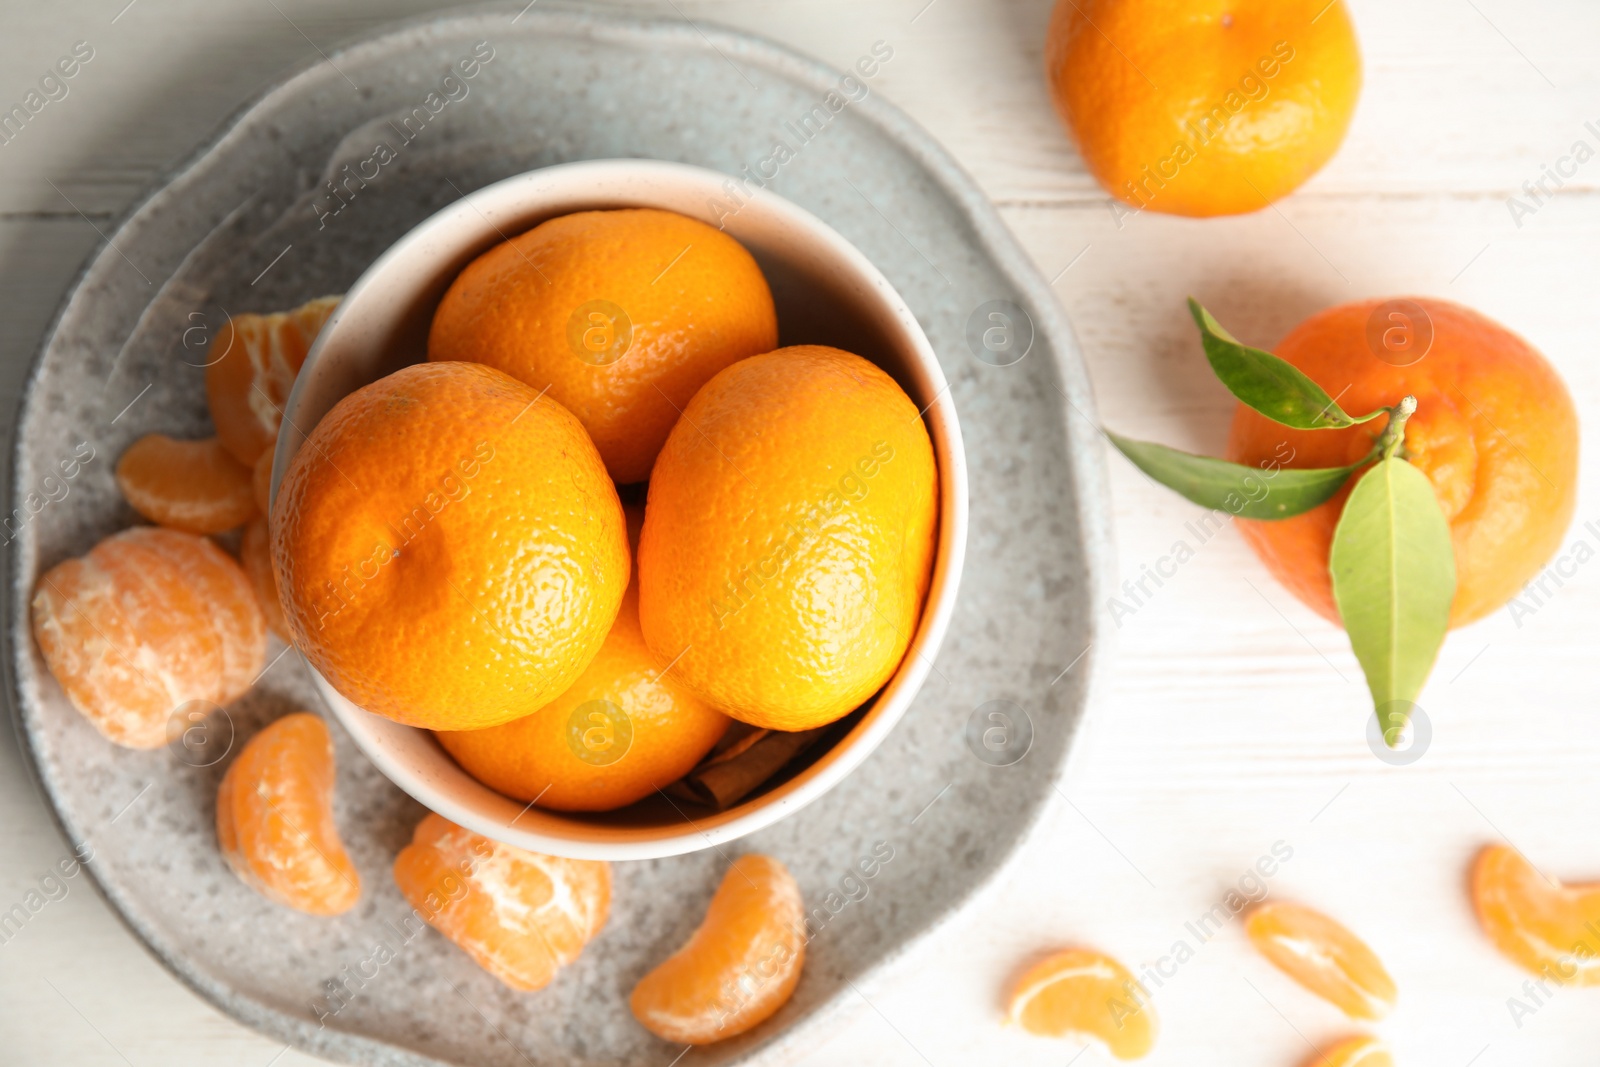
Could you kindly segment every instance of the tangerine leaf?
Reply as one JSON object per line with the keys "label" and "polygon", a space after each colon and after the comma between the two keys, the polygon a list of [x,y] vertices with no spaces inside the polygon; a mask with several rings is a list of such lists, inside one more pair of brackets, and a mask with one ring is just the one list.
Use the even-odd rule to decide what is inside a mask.
{"label": "tangerine leaf", "polygon": [[1212,509],[1226,511],[1243,518],[1269,520],[1287,518],[1310,510],[1334,496],[1363,463],[1337,468],[1267,470],[1176,450],[1159,444],[1128,439],[1107,431],[1107,437],[1131,462],[1150,477],[1193,502]]}
{"label": "tangerine leaf", "polygon": [[1190,298],[1189,307],[1202,335],[1203,348],[1216,376],[1240,401],[1273,421],[1297,429],[1307,430],[1344,428],[1369,421],[1384,413],[1383,407],[1364,416],[1354,417],[1345,412],[1329,394],[1296,367],[1271,353],[1244,345],[1231,335],[1194,299]]}
{"label": "tangerine leaf", "polygon": [[1450,529],[1428,477],[1402,458],[1384,458],[1356,482],[1334,533],[1329,564],[1335,601],[1382,722],[1393,725],[1384,732],[1389,745],[1396,744],[1401,726],[1425,683],[1446,633],[1457,580]]}

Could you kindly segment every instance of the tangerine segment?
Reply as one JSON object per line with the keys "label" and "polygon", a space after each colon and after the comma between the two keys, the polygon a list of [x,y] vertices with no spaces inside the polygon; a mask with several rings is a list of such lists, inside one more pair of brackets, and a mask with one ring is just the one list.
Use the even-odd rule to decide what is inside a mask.
{"label": "tangerine segment", "polygon": [[687,685],[736,719],[763,728],[800,731],[835,721],[872,696],[895,673],[913,638],[930,580],[937,524],[938,473],[930,440],[917,406],[887,373],[859,356],[824,346],[795,346],[743,360],[718,374],[690,402],[658,459],[651,479],[639,552],[640,620],[650,651]]}
{"label": "tangerine segment", "polygon": [[1114,1057],[1125,1060],[1143,1057],[1154,1047],[1158,1025],[1154,1010],[1133,975],[1116,958],[1088,949],[1070,949],[1052,954],[1031,967],[1020,979],[1009,1000],[1007,1022],[1020,1024],[1027,1032],[1050,1037],[1076,1036],[1100,1041]]}
{"label": "tangerine segment", "polygon": [[395,881],[418,915],[461,948],[480,966],[513,989],[531,991],[548,985],[560,968],[572,963],[604,924],[610,907],[611,871],[606,862],[569,859],[527,851],[493,841],[430,813],[417,825],[412,842],[399,852],[394,865]]}
{"label": "tangerine segment", "polygon": [[579,212],[552,219],[487,251],[464,269],[441,300],[429,333],[428,359],[484,362],[557,399],[584,424],[617,484],[644,482],[677,417],[698,389],[726,365],[777,347],[777,316],[766,280],[751,254],[732,236],[695,219],[655,208]]}
{"label": "tangerine segment", "polygon": [[270,550],[270,537],[265,519],[258,518],[247,526],[241,540],[240,557],[242,566],[249,578],[269,630],[283,640],[289,641],[287,626],[285,622],[272,569]]}
{"label": "tangerine segment", "polygon": [[1329,917],[1304,906],[1285,902],[1271,902],[1253,909],[1245,925],[1250,940],[1263,955],[1302,986],[1334,1004],[1352,1018],[1378,1020],[1390,1013],[1398,997],[1395,984],[1376,955],[1352,932]]}
{"label": "tangerine segment", "polygon": [[163,434],[151,434],[137,440],[124,452],[116,467],[116,480],[125,498],[142,516],[158,524],[198,534],[211,534],[232,530],[257,514],[249,469],[237,462],[215,438],[182,441]]}
{"label": "tangerine segment", "polygon": [[473,777],[504,794],[548,808],[569,811],[607,811],[636,802],[688,773],[725,733],[730,719],[672,679],[646,648],[639,622],[636,584],[628,587],[615,621],[599,653],[571,687],[535,713],[488,730],[438,733],[441,744]]}
{"label": "tangerine segment", "polygon": [[1394,1067],[1394,1060],[1386,1045],[1378,1039],[1370,1036],[1358,1036],[1347,1039],[1328,1049],[1317,1053],[1305,1062],[1304,1067]]}
{"label": "tangerine segment", "polygon": [[206,372],[206,389],[209,408],[222,445],[240,463],[252,467],[262,452],[270,448],[281,423],[282,411],[299,370],[316,336],[343,297],[326,295],[285,313],[232,315],[217,334],[211,347]]}
{"label": "tangerine segment", "polygon": [[796,882],[781,862],[765,855],[747,854],[734,861],[713,897],[705,917],[687,943],[638,982],[629,1000],[632,1013],[644,1027],[667,1041],[705,1045],[747,1031],[774,1014],[791,997],[804,965],[806,943],[802,899]]}
{"label": "tangerine segment", "polygon": [[[1429,477],[1451,529],[1457,580],[1450,625],[1459,627],[1498,609],[1535,577],[1560,546],[1575,509],[1579,447],[1578,417],[1571,395],[1553,366],[1524,339],[1473,310],[1442,300],[1419,298],[1411,300],[1368,300],[1326,309],[1300,323],[1273,351],[1335,395],[1345,411],[1362,415],[1414,394],[1419,406],[1406,425],[1405,456]],[[1240,520],[1240,531],[1275,577],[1311,608],[1337,623],[1328,563],[1332,538],[1348,496],[1348,488],[1315,509],[1281,521]],[[1387,418],[1342,430],[1302,431],[1281,426],[1241,404],[1232,423],[1227,459],[1265,469],[1343,466],[1367,457]]]}
{"label": "tangerine segment", "polygon": [[355,906],[360,896],[360,878],[339,837],[332,810],[335,775],[334,752],[329,730],[318,716],[298,711],[277,720],[250,739],[224,775],[217,795],[217,831],[221,853],[242,881],[268,899],[311,915],[338,915]]}
{"label": "tangerine segment", "polygon": [[224,705],[245,693],[266,661],[266,627],[248,578],[232,558],[206,538],[165,528],[137,527],[106,538],[84,556],[63,562],[41,576],[31,604],[33,630],[44,660],[74,706],[110,740],[125,747],[154,748],[166,744],[170,716],[192,700]]}
{"label": "tangerine segment", "polygon": [[1505,955],[1528,970],[1564,984],[1600,985],[1600,884],[1563,885],[1545,877],[1514,849],[1499,844],[1485,848],[1478,856],[1472,874],[1471,893],[1480,924],[1495,946]]}
{"label": "tangerine segment", "polygon": [[269,523],[278,590],[293,643],[340,693],[367,710],[422,729],[479,730],[531,714],[572,685],[602,647],[628,584],[630,557],[620,501],[598,453],[579,422],[560,404],[499,371],[475,364],[431,362],[406,367],[345,397],[317,425],[284,474]]}

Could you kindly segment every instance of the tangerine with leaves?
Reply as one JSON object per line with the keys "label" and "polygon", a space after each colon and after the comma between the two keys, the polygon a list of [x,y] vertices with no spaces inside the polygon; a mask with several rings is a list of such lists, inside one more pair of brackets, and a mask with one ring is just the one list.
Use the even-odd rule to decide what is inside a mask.
{"label": "tangerine with leaves", "polygon": [[439,730],[488,728],[532,713],[571,685],[598,652],[616,616],[629,576],[629,553],[620,501],[598,453],[577,419],[553,399],[490,367],[444,362],[408,366],[343,398],[317,425],[285,471],[270,521],[273,563],[285,622],[295,645],[341,694],[370,711],[416,727]]}
{"label": "tangerine with leaves", "polygon": [[333,916],[354,908],[361,895],[360,877],[339,836],[332,809],[335,773],[334,752],[329,730],[318,716],[298,711],[278,719],[250,739],[224,774],[217,793],[216,827],[221,854],[241,880],[266,898],[308,914]]}
{"label": "tangerine with leaves", "polygon": [[632,1013],[645,1028],[667,1041],[698,1045],[722,1040],[749,1030],[773,1015],[791,996],[804,967],[806,940],[803,904],[797,884],[784,865],[774,858],[748,853],[736,859],[724,875],[702,922],[686,944],[641,979],[629,997]]}
{"label": "tangerine with leaves", "polygon": [[1259,210],[1298,188],[1328,161],[1342,142],[1360,93],[1361,65],[1355,32],[1343,0],[1059,0],[1044,43],[1051,95],[1090,172],[1113,197],[1139,208],[1187,216],[1227,215]]}
{"label": "tangerine with leaves", "polygon": [[1007,1021],[1039,1036],[1058,1037],[1073,1036],[1098,1042],[1117,1059],[1128,1060],[1145,1057],[1154,1046],[1158,1025],[1154,1010],[1134,976],[1118,960],[1098,951],[1074,948],[1053,953],[1035,963],[1018,980],[1008,1002]]}
{"label": "tangerine with leaves", "polygon": [[1570,396],[1552,367],[1526,341],[1458,304],[1422,300],[1352,303],[1320,313],[1298,326],[1274,354],[1243,345],[1192,299],[1189,303],[1214,373],[1241,403],[1229,444],[1230,462],[1107,435],[1144,472],[1195,502],[1240,518],[1245,535],[1272,572],[1308,604],[1344,625],[1363,670],[1386,741],[1395,745],[1450,626],[1478,618],[1504,603],[1554,552],[1574,510],[1578,425]]}
{"label": "tangerine with leaves", "polygon": [[396,857],[393,872],[397,886],[421,917],[469,955],[478,965],[512,989],[529,992],[547,986],[560,969],[572,963],[607,921],[611,892],[611,870],[605,862],[563,858],[524,850],[493,841],[430,812],[416,827],[412,841]]}
{"label": "tangerine with leaves", "polygon": [[591,435],[613,478],[619,485],[645,481],[670,430],[695,392],[725,366],[777,346],[777,318],[767,281],[750,253],[733,237],[698,220],[655,208],[579,212],[551,219],[493,248],[468,265],[451,285],[435,313],[428,342],[429,359],[485,363],[544,391],[574,413]]}
{"label": "tangerine with leaves", "polygon": [[230,556],[205,537],[165,528],[135,527],[104,539],[82,557],[66,560],[40,576],[31,605],[33,631],[46,665],[73,704],[107,739],[125,747],[148,749],[166,745],[171,716],[192,701],[224,705],[243,695],[263,668],[266,652],[266,626],[248,577]]}

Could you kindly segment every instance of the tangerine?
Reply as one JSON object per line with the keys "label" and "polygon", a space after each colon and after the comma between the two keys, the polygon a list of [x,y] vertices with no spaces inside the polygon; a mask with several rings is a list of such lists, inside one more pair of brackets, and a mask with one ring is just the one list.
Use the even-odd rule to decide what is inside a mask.
{"label": "tangerine", "polygon": [[122,454],[114,476],[126,500],[139,514],[155,523],[197,534],[221,533],[245,523],[257,514],[250,470],[236,461],[215,437],[199,440],[178,440],[163,434],[151,434],[137,440]]}
{"label": "tangerine", "polygon": [[211,345],[206,374],[206,389],[209,408],[221,443],[239,463],[252,468],[262,452],[270,449],[280,427],[283,409],[300,368],[320,330],[343,297],[326,295],[287,312],[229,316]]}
{"label": "tangerine", "polygon": [[574,413],[588,431],[616,483],[643,482],[680,412],[704,383],[729,364],[777,346],[777,322],[772,296],[758,264],[736,239],[704,223],[673,212],[644,208],[580,212],[552,219],[489,250],[465,268],[446,293],[435,314],[428,342],[429,359],[483,362],[544,391]]}
{"label": "tangerine", "polygon": [[[1459,626],[1481,618],[1509,601],[1558,549],[1575,507],[1578,454],[1578,420],[1571,396],[1553,366],[1526,341],[1471,309],[1438,299],[1418,298],[1404,301],[1367,300],[1327,309],[1301,322],[1274,351],[1306,374],[1356,416],[1415,395],[1419,406],[1406,425],[1403,456],[1430,478],[1451,531],[1457,578],[1450,625]],[[1349,484],[1338,495],[1308,512],[1279,521],[1240,520],[1241,533],[1275,577],[1313,610],[1337,623],[1328,564],[1333,535],[1349,492]],[[1235,416],[1227,453],[1229,460],[1252,466],[1278,463],[1288,449],[1288,467],[1337,467],[1361,461],[1387,424],[1387,416],[1343,430],[1291,430],[1240,404]]]}

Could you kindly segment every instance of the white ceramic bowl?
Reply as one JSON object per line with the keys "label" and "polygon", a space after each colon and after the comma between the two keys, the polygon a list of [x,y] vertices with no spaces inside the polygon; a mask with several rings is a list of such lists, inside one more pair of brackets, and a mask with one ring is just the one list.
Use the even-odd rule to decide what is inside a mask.
{"label": "white ceramic bowl", "polygon": [[671,804],[659,797],[616,812],[587,815],[546,811],[494,792],[462,771],[429,733],[365,711],[313,672],[324,699],[366,755],[394,782],[425,806],[459,824],[513,846],[578,858],[637,859],[674,855],[718,845],[772,824],[818,797],[862,763],[900,719],[923,683],[954,609],[968,523],[967,472],[957,419],[943,372],[919,324],[893,287],[859,251],[817,218],[766,190],[743,190],[737,211],[719,216],[714,204],[734,205],[726,174],[660,161],[608,160],[561,165],[523,174],[478,190],[430,217],[390,248],[357,280],[318,338],[290,394],[274,460],[272,492],[308,433],[342,397],[402,366],[424,360],[428,328],[439,299],[464,266],[492,246],[553,217],[581,210],[627,207],[665,208],[721,227],[751,251],[768,278],[777,306],[781,344],[827,343],[867,357],[893,375],[925,414],[940,475],[940,529],[932,582],[917,632],[899,669],[847,734],[791,778],[720,813]]}

